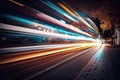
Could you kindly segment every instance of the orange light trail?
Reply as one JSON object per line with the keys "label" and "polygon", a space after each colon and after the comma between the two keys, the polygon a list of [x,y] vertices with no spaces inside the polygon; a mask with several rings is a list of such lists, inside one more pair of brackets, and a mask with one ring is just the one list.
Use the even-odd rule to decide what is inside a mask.
{"label": "orange light trail", "polygon": [[24,5],[20,3],[13,0],[8,0],[11,2],[16,4],[20,6],[24,6]]}
{"label": "orange light trail", "polygon": [[74,13],[61,3],[59,1],[58,4],[59,5],[66,11],[73,16],[76,16]]}
{"label": "orange light trail", "polygon": [[0,60],[0,64],[3,64],[17,61],[28,59],[42,56],[52,54],[66,51],[76,50],[80,49],[78,50],[87,49],[88,48],[96,45],[96,43],[84,43],[77,46],[74,46],[66,48],[58,49],[50,51],[45,52],[41,52],[29,54],[26,54],[24,55],[11,57],[6,59]]}
{"label": "orange light trail", "polygon": [[79,19],[80,20],[86,25],[90,28],[94,30],[94,28],[88,23],[79,15],[79,16],[73,12],[61,3],[59,1],[58,4],[60,6],[67,12],[73,16]]}

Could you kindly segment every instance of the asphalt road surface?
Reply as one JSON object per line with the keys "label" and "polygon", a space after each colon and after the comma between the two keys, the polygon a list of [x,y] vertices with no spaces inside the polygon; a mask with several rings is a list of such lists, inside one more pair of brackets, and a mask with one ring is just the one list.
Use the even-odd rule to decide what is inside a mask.
{"label": "asphalt road surface", "polygon": [[[106,46],[107,45],[103,44],[100,46],[95,46],[84,48],[76,48],[71,50],[59,52],[53,53],[55,54],[50,54],[28,58],[21,60],[17,59],[19,58],[18,56],[20,56],[25,57],[23,55],[31,56],[27,54],[37,54],[34,52],[38,52],[40,50],[36,51],[32,51],[26,52],[22,54],[15,55],[13,54],[8,56],[2,55],[1,60],[2,61],[0,65],[0,80],[94,80],[113,80],[114,78],[114,74],[111,66],[110,61],[107,56],[106,51],[104,51]],[[55,51],[56,49],[54,50],[46,50],[47,52],[50,51]],[[14,57],[12,60],[11,57]],[[10,62],[8,61],[11,60]],[[93,74],[94,73],[96,74]]]}

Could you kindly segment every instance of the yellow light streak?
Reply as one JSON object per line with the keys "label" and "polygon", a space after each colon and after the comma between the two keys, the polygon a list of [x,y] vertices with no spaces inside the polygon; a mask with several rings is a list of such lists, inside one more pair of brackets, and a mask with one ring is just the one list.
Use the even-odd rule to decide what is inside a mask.
{"label": "yellow light streak", "polygon": [[58,4],[60,6],[67,12],[73,16],[79,19],[80,20],[90,28],[94,30],[93,26],[92,28],[91,25],[86,22],[81,16],[78,16],[65,6],[61,3],[59,1]]}
{"label": "yellow light streak", "polygon": [[42,56],[56,53],[67,51],[75,50],[79,50],[86,49],[95,45],[97,44],[95,43],[82,43],[84,44],[79,44],[79,45],[66,48],[59,49],[51,51],[44,52],[40,52],[34,53],[23,55],[11,57],[6,59],[0,60],[0,64],[3,64],[17,61],[28,59]]}
{"label": "yellow light streak", "polygon": [[9,1],[14,3],[20,6],[24,6],[24,5],[20,3],[13,0],[9,0]]}
{"label": "yellow light streak", "polygon": [[66,11],[73,16],[76,16],[74,13],[61,3],[59,1],[58,4],[60,6]]}

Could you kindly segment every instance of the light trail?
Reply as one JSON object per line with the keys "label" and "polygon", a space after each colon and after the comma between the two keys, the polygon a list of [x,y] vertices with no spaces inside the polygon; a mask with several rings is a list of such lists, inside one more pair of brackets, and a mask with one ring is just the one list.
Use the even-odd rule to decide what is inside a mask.
{"label": "light trail", "polygon": [[79,15],[75,17],[77,18],[90,28],[94,30],[94,28],[85,20]]}
{"label": "light trail", "polygon": [[75,43],[73,44],[57,44],[43,45],[31,46],[17,47],[4,48],[0,48],[0,52],[2,53],[15,52],[23,51],[32,50],[38,50],[38,49],[40,50],[47,49],[45,50],[50,49],[61,48],[68,47],[77,46],[81,46],[86,45],[87,46],[89,44],[91,45],[93,43],[82,43],[83,44],[79,43],[80,44],[76,43],[78,44]]}
{"label": "light trail", "polygon": [[[17,72],[12,75],[17,74],[19,75],[21,73],[25,73],[23,72],[29,71],[40,68],[42,66],[50,64],[51,62],[55,63],[56,61],[58,65],[60,59],[64,61],[64,59],[68,58],[69,57],[74,55],[75,53],[74,49],[73,51],[71,50],[69,54],[65,54],[63,53],[67,53],[69,51],[65,51],[62,53],[58,53],[54,55],[58,55],[59,57],[46,61],[43,63],[41,63],[36,66],[34,66],[32,65],[25,69]],[[59,56],[59,54],[63,54],[62,56]],[[45,56],[48,57],[53,55],[47,55],[49,56]],[[41,72],[45,71],[44,70],[43,68]],[[45,57],[44,56],[44,58],[45,58]],[[46,70],[46,69],[45,68],[45,70]]]}
{"label": "light trail", "polygon": [[[81,21],[90,28],[94,30],[95,32],[95,29],[85,20],[84,19],[84,18],[79,15],[74,11],[71,10],[62,4],[63,3],[58,2],[58,5],[62,7],[64,10],[61,9],[49,1],[41,1],[41,2],[55,10],[59,12],[60,13],[61,13],[65,16],[69,18],[70,18],[70,15],[72,15],[71,18],[74,19],[75,18]],[[37,14],[39,17],[39,19],[43,19],[44,20],[52,23],[59,26],[69,29],[78,33],[83,34],[87,36],[90,36],[91,38],[92,35],[88,33],[83,31],[76,27],[75,26],[71,27],[73,25],[69,25],[64,23],[62,25],[62,22],[54,18],[43,13],[39,11],[28,7],[24,5],[25,8],[29,8],[31,10],[35,12],[33,13],[35,17],[35,14],[36,13]],[[47,16],[45,18],[41,17],[43,16]],[[64,11],[65,9],[66,11],[66,12]],[[67,11],[69,13],[66,13]],[[72,18],[73,15],[74,18]],[[49,19],[50,20],[47,19],[48,17]],[[64,13],[66,14],[63,14]]]}
{"label": "light trail", "polygon": [[[70,47],[79,46],[83,47],[81,46],[95,45],[96,43],[75,43],[73,44],[57,44],[47,45],[43,45],[31,46],[17,47],[4,48],[0,48],[1,55],[2,54],[12,52],[26,51],[33,50],[39,50],[37,49],[42,50],[53,49],[57,48],[61,48]],[[97,42],[98,45],[100,43],[98,42]]]}
{"label": "light trail", "polygon": [[61,3],[59,1],[58,4],[59,5],[70,14],[75,17],[77,15],[75,14],[69,9]]}
{"label": "light trail", "polygon": [[0,64],[3,64],[17,61],[28,59],[42,56],[56,53],[66,51],[72,50],[76,49],[74,50],[79,49],[85,49],[95,45],[97,44],[90,44],[92,45],[88,44],[85,44],[81,46],[73,46],[68,48],[64,48],[62,49],[49,51],[47,52],[48,51],[44,52],[40,52],[29,54],[23,55],[19,56],[21,55],[13,57],[12,57],[2,60],[0,60]]}
{"label": "light trail", "polygon": [[83,51],[79,53],[69,57],[65,59],[54,65],[49,67],[42,71],[38,72],[35,74],[31,76],[29,76],[23,80],[29,80],[41,74],[54,68],[68,61],[73,59],[74,58],[83,54],[89,51],[90,50],[92,49],[90,48],[88,49]]}
{"label": "light trail", "polygon": [[94,30],[94,28],[85,20],[84,19],[84,18],[77,14],[73,12],[64,5],[62,3],[58,2],[59,7],[60,6],[70,14],[75,17],[77,18],[90,28]]}
{"label": "light trail", "polygon": [[97,27],[94,23],[90,18],[84,18],[89,21],[94,28],[97,33],[99,34],[98,28]]}
{"label": "light trail", "polygon": [[[81,31],[79,28],[73,26],[73,27],[71,27],[72,25],[71,26],[67,24],[63,23],[60,21],[48,15],[47,15],[37,10],[28,7],[30,7],[24,6],[24,8],[27,8],[30,9],[30,11],[32,10],[32,11],[34,11],[34,13],[30,15],[32,15],[42,20],[44,20],[52,23],[59,26],[64,27],[64,28],[70,29],[70,30],[77,32],[77,33],[83,34],[87,36],[92,36],[89,34],[87,32]],[[37,16],[35,16],[35,12]],[[26,12],[25,12],[26,13]],[[38,17],[37,17],[38,16]],[[74,28],[73,27],[74,27]]]}
{"label": "light trail", "polygon": [[47,15],[43,13],[39,13],[36,15],[43,19],[49,21],[47,22],[51,22],[58,25],[71,30],[76,32],[82,34],[89,36],[91,36],[91,35],[87,33],[82,31],[78,28],[74,27],[74,26],[63,23],[60,21],[54,18]]}
{"label": "light trail", "polygon": [[63,10],[52,3],[48,1],[45,1],[45,2],[41,0],[41,2],[53,9],[66,17],[73,21],[77,21],[73,18]]}
{"label": "light trail", "polygon": [[[77,16],[81,17],[80,13],[78,13],[72,9],[71,7],[68,6],[66,3],[63,1],[64,4],[58,2],[58,3],[63,9],[66,10],[69,14],[73,15],[75,18],[77,18],[79,21],[80,19],[77,18]],[[84,21],[84,24],[88,23],[87,25],[88,25],[88,27],[90,26],[89,24],[92,24],[91,28],[88,28],[89,31],[93,33],[95,33],[95,30],[98,31],[97,27],[96,27],[96,25],[93,23],[93,21],[89,18],[88,17],[87,18],[83,16],[83,17],[82,17],[83,19],[82,19],[82,22]],[[92,27],[94,27],[95,29],[94,31]],[[64,5],[64,4],[66,4]],[[87,21],[87,20],[89,20]],[[91,29],[92,28],[92,30]],[[66,6],[65,6],[66,5]],[[85,19],[85,20],[84,20]],[[90,30],[89,29],[90,29]],[[90,33],[89,34],[90,34]]]}
{"label": "light trail", "polygon": [[24,6],[24,5],[18,2],[13,0],[8,0],[11,2],[20,6]]}
{"label": "light trail", "polygon": [[31,20],[26,19],[21,17],[14,16],[6,14],[2,14],[3,17],[13,20],[26,24],[31,26],[31,25],[40,30],[42,29],[40,28],[44,28],[49,30],[49,32],[52,32],[53,30],[59,33],[71,35],[74,36],[72,35],[76,36],[74,35],[82,36],[79,34],[71,32],[67,31],[66,31],[63,29],[57,28],[44,23],[42,24],[34,22]]}
{"label": "light trail", "polygon": [[0,23],[1,26],[0,29],[4,29],[9,30],[21,32],[21,34],[24,33],[28,33],[32,35],[38,35],[49,36],[57,38],[69,39],[80,40],[86,40],[95,41],[95,39],[83,37],[83,36],[78,37],[74,36],[67,35],[55,33],[46,32],[33,29],[32,29],[21,27],[11,25]]}
{"label": "light trail", "polygon": [[94,23],[90,18],[86,18],[84,19],[88,20],[95,29],[98,29],[96,25]]}

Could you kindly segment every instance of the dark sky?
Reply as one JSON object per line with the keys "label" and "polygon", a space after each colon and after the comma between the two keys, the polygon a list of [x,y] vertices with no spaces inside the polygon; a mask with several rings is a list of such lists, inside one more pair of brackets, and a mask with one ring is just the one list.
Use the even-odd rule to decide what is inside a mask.
{"label": "dark sky", "polygon": [[102,3],[106,0],[61,0],[63,1],[69,5],[71,6],[69,7],[72,7],[74,9],[84,13],[88,13],[89,16],[89,12],[91,12],[92,10],[92,12],[96,10],[96,9],[100,7],[101,4],[102,6]]}

